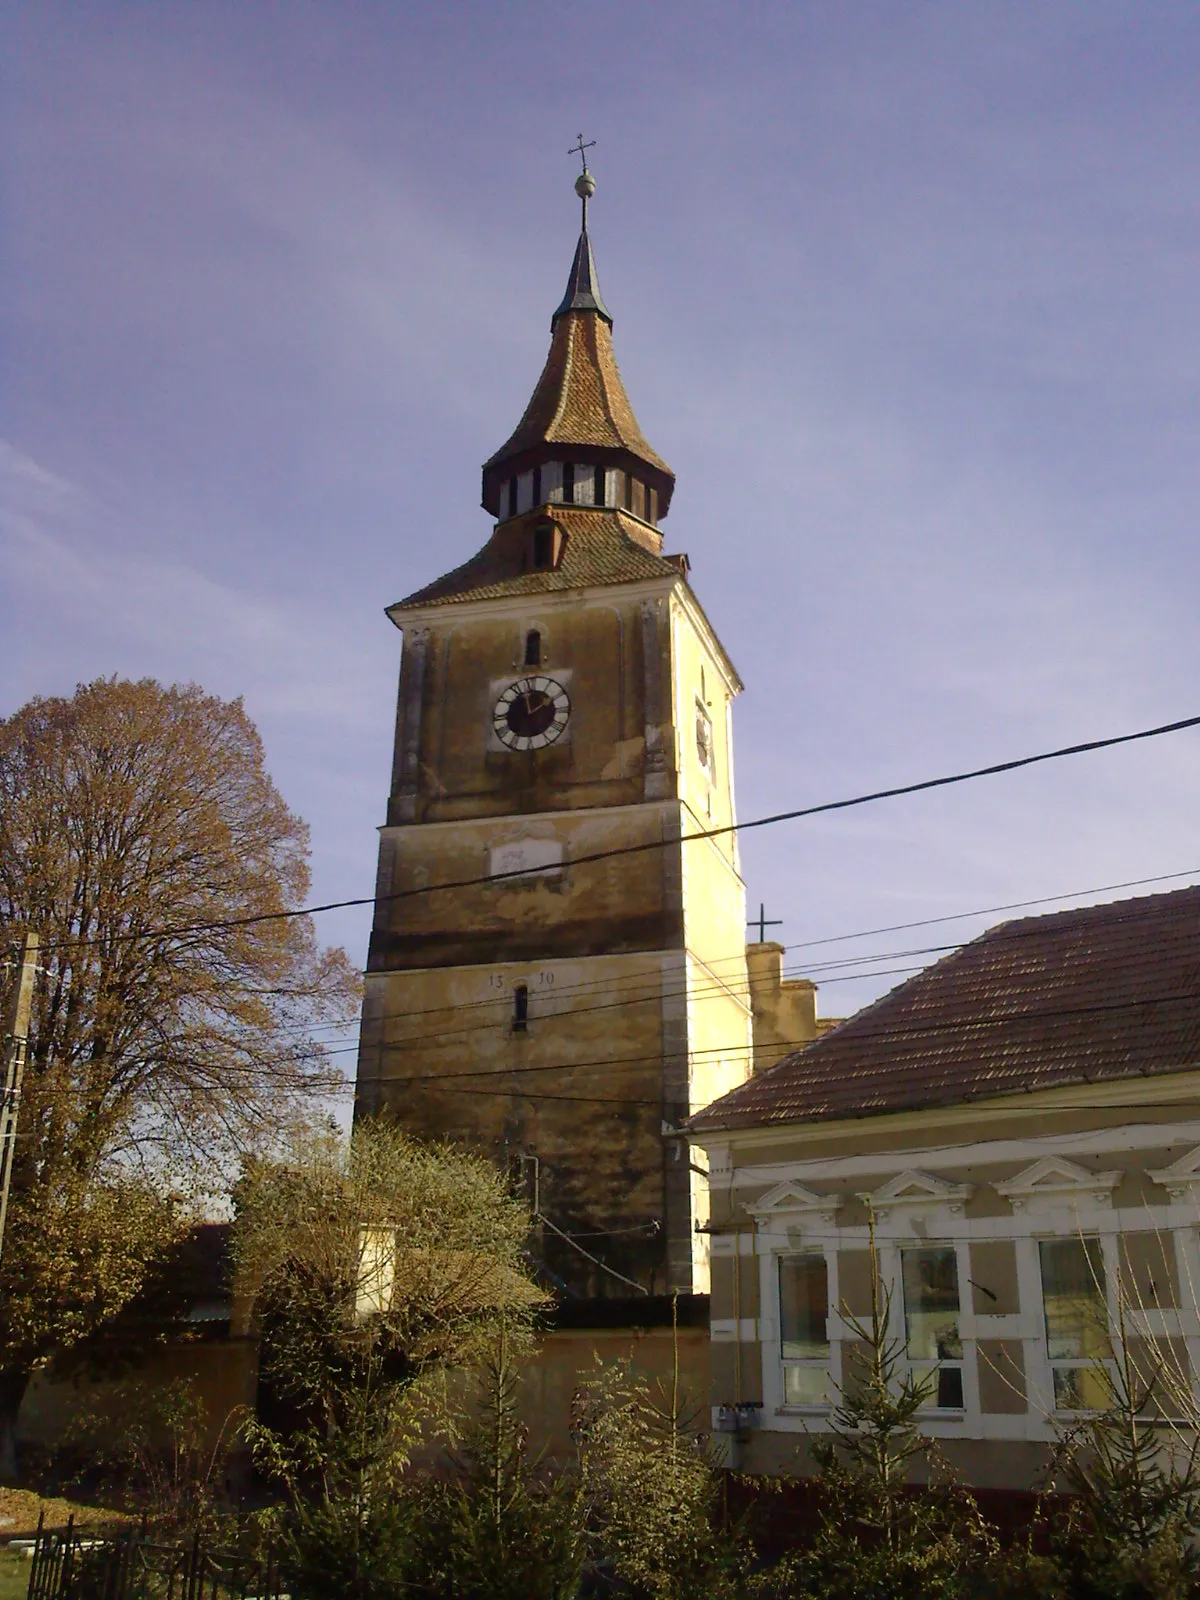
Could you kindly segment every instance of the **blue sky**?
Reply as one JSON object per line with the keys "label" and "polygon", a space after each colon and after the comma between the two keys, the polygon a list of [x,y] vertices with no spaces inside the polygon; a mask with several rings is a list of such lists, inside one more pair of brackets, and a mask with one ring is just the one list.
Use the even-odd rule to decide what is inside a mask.
{"label": "blue sky", "polygon": [[[487,538],[477,469],[515,424],[539,371],[578,225],[569,148],[579,127],[596,140],[593,238],[623,374],[644,430],[679,475],[666,546],[691,554],[693,583],[748,685],[736,718],[738,807],[745,818],[1200,712],[1197,540],[1200,234],[1200,10],[1173,4],[369,4],[44,4],[7,8],[3,212],[2,707],[105,673],[146,674],[246,696],[283,794],[312,825],[315,897],[369,894],[386,790],[399,644],[382,607],[462,559]],[[745,876],[792,942],[1199,867],[1200,733],[1027,773],[746,836]],[[821,1009],[840,1014],[892,984],[894,976],[824,985]],[[946,942],[936,931],[833,947],[855,955]],[[322,923],[361,960],[367,918],[345,913]]]}

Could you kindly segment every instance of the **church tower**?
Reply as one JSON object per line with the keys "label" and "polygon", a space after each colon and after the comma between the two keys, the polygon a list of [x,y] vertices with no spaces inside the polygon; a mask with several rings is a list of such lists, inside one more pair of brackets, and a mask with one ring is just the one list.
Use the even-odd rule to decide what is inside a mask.
{"label": "church tower", "polygon": [[483,467],[482,502],[495,524],[486,545],[466,563],[387,609],[404,636],[391,793],[381,843],[358,1072],[357,1111],[387,1113],[420,1137],[454,1138],[489,1153],[523,1183],[538,1215],[537,1251],[550,1278],[570,1295],[627,1297],[631,1284],[654,1293],[707,1291],[707,1184],[673,1131],[686,1116],[749,1076],[752,1038],[745,949],[745,899],[735,834],[716,832],[734,821],[731,703],[743,685],[692,590],[686,555],[664,555],[660,527],[670,508],[675,476],[643,436],[621,381],[586,224],[594,181],[586,168],[576,184],[584,221],[542,373],[516,430]]}

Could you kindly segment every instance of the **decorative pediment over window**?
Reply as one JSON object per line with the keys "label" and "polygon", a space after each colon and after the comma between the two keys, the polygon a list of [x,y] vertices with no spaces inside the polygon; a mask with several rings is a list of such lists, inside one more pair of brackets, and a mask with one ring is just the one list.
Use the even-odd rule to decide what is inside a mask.
{"label": "decorative pediment over window", "polygon": [[1042,1197],[1060,1204],[1086,1202],[1099,1207],[1111,1206],[1112,1191],[1124,1175],[1121,1171],[1092,1172],[1060,1156],[1046,1156],[1011,1179],[994,1183],[996,1191],[1010,1200],[1014,1210],[1020,1210]]}
{"label": "decorative pediment over window", "polygon": [[913,1169],[908,1169],[898,1174],[877,1190],[862,1196],[878,1215],[885,1215],[897,1207],[946,1208],[953,1214],[960,1214],[966,1201],[973,1192],[973,1185],[951,1183],[936,1176]]}
{"label": "decorative pediment over window", "polygon": [[776,1185],[746,1209],[758,1220],[760,1227],[769,1226],[772,1220],[777,1218],[784,1221],[801,1221],[806,1220],[831,1222],[841,1202],[840,1195],[819,1195],[798,1182],[789,1180]]}
{"label": "decorative pediment over window", "polygon": [[1200,1192],[1200,1146],[1181,1157],[1164,1169],[1150,1170],[1147,1175],[1156,1183],[1166,1188],[1173,1201],[1192,1201]]}

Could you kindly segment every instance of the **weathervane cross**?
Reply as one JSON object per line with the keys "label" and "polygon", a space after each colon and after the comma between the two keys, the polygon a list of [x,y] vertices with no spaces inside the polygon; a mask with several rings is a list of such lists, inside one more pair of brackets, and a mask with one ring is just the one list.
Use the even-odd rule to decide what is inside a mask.
{"label": "weathervane cross", "polygon": [[759,943],[765,942],[765,929],[769,926],[781,926],[783,919],[766,919],[765,914],[765,903],[760,902],[760,916],[748,922],[748,927],[753,928],[757,927],[759,932]]}
{"label": "weathervane cross", "polygon": [[586,150],[595,146],[595,140],[585,142],[582,132],[577,134],[578,144],[566,153],[571,154],[580,153],[582,170],[587,173]]}

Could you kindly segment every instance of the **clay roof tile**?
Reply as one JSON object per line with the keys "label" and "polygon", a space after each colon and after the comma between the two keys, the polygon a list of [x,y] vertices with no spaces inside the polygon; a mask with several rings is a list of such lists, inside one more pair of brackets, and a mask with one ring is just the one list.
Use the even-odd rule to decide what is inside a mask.
{"label": "clay roof tile", "polygon": [[822,1121],[947,1105],[1074,1084],[1131,1080],[1200,1068],[1200,887],[1003,923],[911,979],[802,1050],[785,1057],[690,1119],[696,1131]]}

